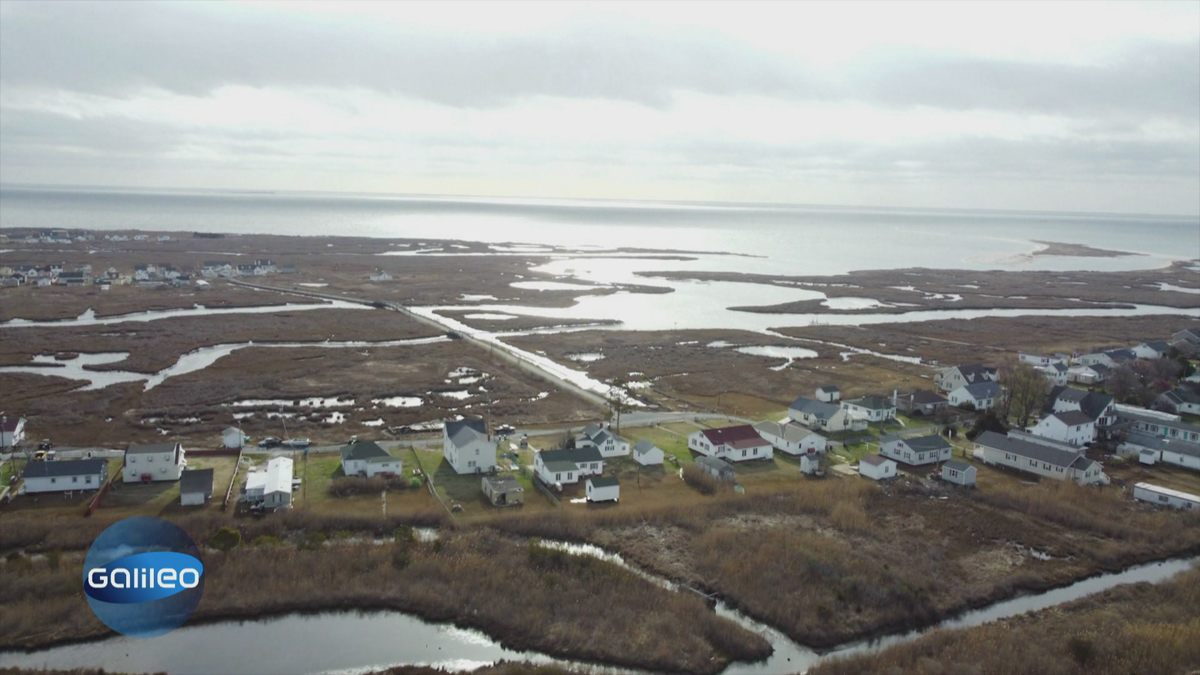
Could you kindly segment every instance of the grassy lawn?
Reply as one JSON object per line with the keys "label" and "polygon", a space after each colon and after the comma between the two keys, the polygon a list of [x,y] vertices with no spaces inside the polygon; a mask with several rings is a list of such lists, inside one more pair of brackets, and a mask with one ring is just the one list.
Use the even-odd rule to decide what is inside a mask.
{"label": "grassy lawn", "polygon": [[[678,428],[682,425],[668,425],[664,428],[656,427],[647,427],[631,428],[623,430],[623,435],[630,441],[631,445],[641,440],[648,440],[663,450],[664,454],[676,458],[679,462],[678,467],[693,463],[693,454],[688,450],[686,434],[696,430],[685,431]],[[666,466],[675,466],[670,460],[666,460]]]}
{"label": "grassy lawn", "polygon": [[[297,458],[295,469],[297,476],[304,479],[299,490],[294,496],[294,508],[301,509],[307,508],[322,513],[369,516],[382,514],[386,505],[386,512],[390,515],[414,511],[426,511],[435,507],[440,508],[424,486],[418,488],[390,489],[385,496],[380,493],[361,494],[337,497],[331,495],[328,490],[335,479],[344,477],[339,453],[310,453],[308,457],[307,476],[303,456]],[[405,478],[410,477],[415,467],[408,449],[392,449],[391,454],[402,459]]]}

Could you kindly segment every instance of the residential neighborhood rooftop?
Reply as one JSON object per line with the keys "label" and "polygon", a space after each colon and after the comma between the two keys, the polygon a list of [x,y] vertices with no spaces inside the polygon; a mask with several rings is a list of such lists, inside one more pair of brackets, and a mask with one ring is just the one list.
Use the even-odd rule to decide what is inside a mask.
{"label": "residential neighborhood rooftop", "polygon": [[107,463],[105,459],[79,459],[73,460],[39,461],[29,462],[24,469],[24,474],[26,478],[93,475],[101,472]]}
{"label": "residential neighborhood rooftop", "polygon": [[619,486],[619,479],[615,476],[609,476],[605,477],[601,476],[594,476],[588,479],[594,487],[614,487]]}

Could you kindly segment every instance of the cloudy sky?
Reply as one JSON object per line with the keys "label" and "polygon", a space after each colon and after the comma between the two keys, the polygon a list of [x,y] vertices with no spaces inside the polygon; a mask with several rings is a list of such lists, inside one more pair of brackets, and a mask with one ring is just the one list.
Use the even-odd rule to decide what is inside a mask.
{"label": "cloudy sky", "polygon": [[781,202],[826,204],[1200,214],[1200,3],[834,3],[503,4],[273,3],[228,4],[0,2],[0,182],[51,184]]}

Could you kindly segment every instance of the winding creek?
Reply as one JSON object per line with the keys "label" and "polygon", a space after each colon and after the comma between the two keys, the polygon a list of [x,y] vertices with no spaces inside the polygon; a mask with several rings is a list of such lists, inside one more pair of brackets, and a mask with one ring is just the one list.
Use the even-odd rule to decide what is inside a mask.
{"label": "winding creek", "polygon": [[89,309],[74,319],[34,320],[16,318],[0,323],[0,328],[99,326],[130,322],[147,322],[173,318],[235,314],[273,313],[337,308],[342,309],[369,309],[364,304],[335,300],[316,303],[289,303],[281,305],[272,305],[248,307],[207,308],[198,303],[191,308],[166,310],[154,310],[97,318],[93,309]]}
{"label": "winding creek", "polygon": [[[342,612],[291,616],[255,621],[230,621],[186,627],[151,641],[120,637],[29,652],[0,652],[0,667],[35,668],[102,668],[115,672],[167,672],[176,675],[231,673],[266,675],[270,673],[359,673],[400,665],[431,665],[450,670],[466,670],[508,659],[557,663],[593,673],[628,673],[637,671],[558,659],[540,653],[509,650],[483,634],[445,624],[432,624],[400,612]],[[1018,597],[956,616],[926,629],[850,643],[821,654],[718,601],[714,611],[765,637],[775,650],[765,662],[730,664],[721,675],[776,675],[805,672],[821,660],[881,649],[917,638],[933,630],[971,627],[1061,604],[1125,584],[1141,582],[1160,583],[1200,562],[1200,556],[1134,566],[1121,572],[1102,575],[1039,594]],[[672,592],[686,592],[673,582],[631,566],[618,555],[590,545],[543,541],[542,544],[580,555],[593,556],[621,566]]]}

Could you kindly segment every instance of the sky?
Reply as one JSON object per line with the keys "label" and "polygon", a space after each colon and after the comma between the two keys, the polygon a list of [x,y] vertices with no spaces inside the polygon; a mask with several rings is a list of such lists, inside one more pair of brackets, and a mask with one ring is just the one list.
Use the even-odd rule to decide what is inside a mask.
{"label": "sky", "polygon": [[622,199],[774,202],[836,205],[1200,214],[1200,2],[726,3],[278,3],[0,2],[0,183]]}

